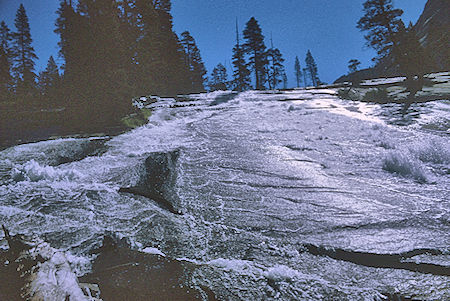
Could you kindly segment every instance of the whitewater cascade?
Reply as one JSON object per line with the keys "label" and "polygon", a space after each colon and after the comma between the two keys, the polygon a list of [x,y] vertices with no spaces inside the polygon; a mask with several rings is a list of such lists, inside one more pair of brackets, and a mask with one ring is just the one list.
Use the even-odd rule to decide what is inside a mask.
{"label": "whitewater cascade", "polygon": [[[386,113],[386,107],[340,100],[332,88],[278,92],[218,92],[186,96],[178,99],[164,98],[146,106],[154,111],[148,124],[116,137],[56,139],[12,147],[0,152],[0,219],[12,233],[38,237],[52,250],[37,276],[39,283],[50,284],[49,276],[55,265],[68,267],[78,278],[89,273],[96,255],[91,252],[100,247],[105,234],[125,239],[133,250],[179,262],[189,270],[185,284],[198,290],[202,298],[207,299],[210,291],[222,300],[372,300],[393,294],[429,300],[450,299],[449,271],[450,267],[450,146],[448,142],[449,100],[420,105],[423,112],[407,125],[398,126]],[[67,285],[78,285],[72,277]]]}

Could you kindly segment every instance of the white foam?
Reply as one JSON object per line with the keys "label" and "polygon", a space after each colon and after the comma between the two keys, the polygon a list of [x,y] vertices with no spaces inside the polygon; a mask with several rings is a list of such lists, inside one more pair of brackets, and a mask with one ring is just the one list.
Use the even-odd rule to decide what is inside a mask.
{"label": "white foam", "polygon": [[421,183],[425,183],[428,182],[428,178],[427,173],[423,165],[409,152],[400,150],[401,151],[392,151],[387,154],[382,161],[382,168],[387,171],[398,174],[402,176],[412,178]]}
{"label": "white foam", "polygon": [[423,142],[419,142],[414,145],[410,147],[410,151],[419,159],[424,162],[428,162],[438,164],[450,164],[450,144],[441,142],[436,139],[432,139],[434,140]]}
{"label": "white foam", "polygon": [[81,177],[81,174],[74,170],[61,170],[55,167],[42,165],[35,161],[36,160],[32,160],[20,165],[16,166],[12,171],[12,177],[16,182],[24,181],[37,182],[45,180],[55,181],[66,180],[73,180]]}
{"label": "white foam", "polygon": [[301,275],[304,279],[304,275],[297,271],[287,266],[283,265],[279,265],[268,269],[265,273],[265,277],[270,280],[278,282],[279,281],[289,282],[293,280],[294,278],[301,277]]}
{"label": "white foam", "polygon": [[77,277],[72,270],[66,255],[65,253],[52,248],[46,243],[40,242],[35,248],[30,249],[30,254],[36,258],[39,256],[47,260],[38,266],[38,269],[33,276],[29,288],[29,293],[33,300],[65,300],[68,296],[70,300],[81,301],[88,301],[91,299],[84,295],[79,285]]}
{"label": "white foam", "polygon": [[163,257],[166,257],[166,253],[165,255],[163,252],[156,248],[152,247],[147,247],[143,249],[140,251],[147,254],[158,255],[159,255]]}

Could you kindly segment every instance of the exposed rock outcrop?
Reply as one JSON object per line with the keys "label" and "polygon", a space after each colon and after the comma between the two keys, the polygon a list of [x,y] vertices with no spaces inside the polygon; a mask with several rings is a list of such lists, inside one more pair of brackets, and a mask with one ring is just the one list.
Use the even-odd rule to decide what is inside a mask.
{"label": "exposed rock outcrop", "polygon": [[155,201],[163,208],[164,208],[175,214],[182,214],[179,205],[179,198],[176,192],[176,188],[177,174],[176,165],[179,155],[179,150],[168,152],[159,152],[151,153],[149,157],[145,160],[145,169],[137,185],[132,187],[125,187],[120,189],[119,192],[126,193],[130,193],[146,197]]}

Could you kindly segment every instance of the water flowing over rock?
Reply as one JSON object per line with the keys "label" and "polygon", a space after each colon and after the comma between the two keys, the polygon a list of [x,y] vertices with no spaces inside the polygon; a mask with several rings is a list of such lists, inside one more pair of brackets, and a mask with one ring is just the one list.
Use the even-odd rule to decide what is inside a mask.
{"label": "water flowing over rock", "polygon": [[[162,98],[142,106],[153,110],[148,124],[91,146],[100,152],[77,151],[92,143],[82,139],[60,139],[16,146],[0,152],[0,219],[14,238],[22,233],[30,266],[36,280],[21,277],[16,268],[23,262],[1,257],[0,287],[5,283],[21,283],[18,290],[9,293],[18,295],[23,284],[29,284],[28,289],[46,288],[41,294],[67,295],[70,286],[87,298],[109,301],[136,300],[247,300],[448,300],[450,296],[449,272],[450,264],[450,230],[448,129],[450,104],[446,99],[418,105],[405,116],[400,113],[402,106],[394,104],[373,104],[339,99],[335,88],[281,91],[219,92],[184,96],[176,99]],[[8,253],[7,239],[0,232],[0,255]],[[67,273],[68,286],[54,286]],[[0,299],[15,300],[0,289]],[[448,73],[436,77],[449,78]]]}

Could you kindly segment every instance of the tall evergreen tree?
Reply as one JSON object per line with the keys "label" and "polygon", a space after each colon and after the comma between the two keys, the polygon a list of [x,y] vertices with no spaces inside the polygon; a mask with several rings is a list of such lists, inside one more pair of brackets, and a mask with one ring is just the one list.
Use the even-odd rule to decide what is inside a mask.
{"label": "tall evergreen tree", "polygon": [[0,45],[0,101],[4,101],[8,100],[10,93],[10,87],[12,80],[12,78],[10,74],[10,67],[7,54],[4,50],[2,45]]}
{"label": "tall evergreen tree", "polygon": [[397,45],[394,52],[395,58],[394,56],[395,62],[398,66],[401,72],[409,78],[415,76],[423,76],[427,72],[431,72],[432,66],[430,56],[421,44],[411,22],[407,29],[402,22],[396,37]]}
{"label": "tall evergreen tree", "polygon": [[239,91],[244,91],[251,88],[250,81],[251,83],[250,76],[251,73],[247,66],[244,56],[245,54],[244,50],[240,44],[239,32],[237,22],[236,23],[236,44],[232,50],[233,54],[232,58],[233,72],[233,89]]}
{"label": "tall evergreen tree", "polygon": [[287,89],[288,85],[288,80],[286,72],[283,72],[282,77],[283,85],[283,89]]}
{"label": "tall evergreen tree", "polygon": [[12,69],[17,85],[16,89],[19,94],[32,93],[34,88],[36,76],[34,72],[35,63],[34,61],[37,57],[32,46],[32,40],[30,32],[29,20],[26,14],[24,6],[21,4],[16,14],[15,23],[16,31],[12,34],[13,40],[11,50],[11,54],[13,58],[13,64]]}
{"label": "tall evergreen tree", "polygon": [[162,35],[162,12],[160,15],[155,6],[154,1],[146,1],[138,0],[131,2],[130,14],[127,18],[130,26],[126,34],[132,58],[133,69],[133,81],[136,83],[139,94],[150,93],[165,93],[165,84],[169,79],[169,72],[164,68],[166,62],[165,58],[166,52],[162,51],[164,46],[167,50],[167,41]]}
{"label": "tall evergreen tree", "polygon": [[11,46],[12,34],[10,30],[4,21],[3,20],[0,24],[0,45],[3,49],[3,50],[6,54],[7,55],[9,64],[11,64],[12,63],[11,58]]}
{"label": "tall evergreen tree", "polygon": [[226,68],[223,64],[219,63],[212,71],[209,85],[211,91],[222,90],[227,90],[228,88],[228,77]]}
{"label": "tall evergreen tree", "polygon": [[182,36],[181,43],[183,46],[186,54],[185,59],[185,63],[189,70],[190,70],[190,74],[192,86],[191,92],[200,92],[204,91],[204,86],[206,71],[206,69],[203,62],[198,48],[193,37],[192,37],[188,31],[182,32]]}
{"label": "tall evergreen tree", "polygon": [[282,76],[284,72],[284,67],[283,65],[284,59],[279,49],[275,48],[272,46],[267,52],[266,54],[268,62],[268,70],[267,74],[268,76],[269,88],[272,89],[276,89],[278,85],[282,82]]}
{"label": "tall evergreen tree", "polygon": [[81,44],[79,44],[79,36],[80,28],[77,28],[77,21],[81,18],[75,11],[72,5],[71,1],[63,0],[65,1],[61,1],[60,6],[57,12],[58,17],[55,24],[56,28],[55,28],[54,32],[59,35],[60,39],[58,43],[59,49],[60,47],[59,53],[60,57],[62,57],[64,61],[62,68],[66,70],[65,77],[70,77],[70,72],[75,69],[76,65],[76,60],[78,55],[77,50],[77,46]]}
{"label": "tall evergreen tree", "polygon": [[246,54],[250,55],[248,64],[254,72],[255,76],[255,87],[257,90],[264,89],[264,84],[266,80],[266,68],[268,63],[267,58],[266,47],[264,43],[264,37],[262,33],[261,29],[258,23],[253,16],[246,24],[244,31],[244,36],[245,42],[243,48]]}
{"label": "tall evergreen tree", "polygon": [[[160,57],[163,58],[162,63],[164,73],[167,74],[167,79],[165,83],[167,86],[167,91],[172,94],[181,92],[185,93],[191,91],[190,72],[189,68],[184,63],[185,52],[180,40],[173,30],[173,19],[170,13],[171,7],[171,0],[153,0],[155,8],[158,14],[159,29],[158,30],[159,34],[157,40],[160,45]],[[197,49],[194,62],[194,69],[196,74],[194,78],[196,82],[194,86],[196,91],[203,91],[206,72],[206,70],[200,56],[200,52],[196,46]]]}
{"label": "tall evergreen tree", "polygon": [[40,73],[38,79],[38,86],[41,93],[45,98],[54,98],[56,90],[60,82],[59,69],[52,56],[50,56],[45,70]]}
{"label": "tall evergreen tree", "polygon": [[427,55],[413,29],[411,24],[410,28],[406,29],[403,22],[400,17],[404,12],[400,9],[393,9],[392,0],[367,0],[364,4],[364,15],[358,22],[357,27],[362,31],[368,32],[365,36],[369,46],[375,49],[378,55],[375,59],[379,60],[389,58],[395,67],[396,65],[407,77],[406,86],[406,90],[410,92],[405,107],[405,111],[414,100],[415,94],[423,88],[423,74],[429,69],[429,60]]}
{"label": "tall evergreen tree", "polygon": [[363,5],[364,16],[358,21],[357,27],[362,31],[366,31],[368,32],[365,36],[368,46],[376,50],[378,55],[377,59],[379,60],[385,57],[389,54],[396,43],[395,35],[402,23],[400,17],[404,12],[400,9],[393,9],[392,0],[367,0]]}
{"label": "tall evergreen tree", "polygon": [[11,50],[11,46],[12,34],[4,21],[0,22],[0,96],[0,101],[1,99],[5,100],[9,98],[11,90],[13,86],[13,79],[11,75],[12,55]]}
{"label": "tall evergreen tree", "polygon": [[300,87],[300,83],[302,82],[302,70],[298,56],[296,56],[295,61],[294,67],[295,75],[297,86],[298,87]]}
{"label": "tall evergreen tree", "polygon": [[308,50],[305,61],[306,65],[306,68],[311,79],[313,86],[317,86],[320,82],[318,75],[318,70],[317,65],[310,51],[311,50]]}

